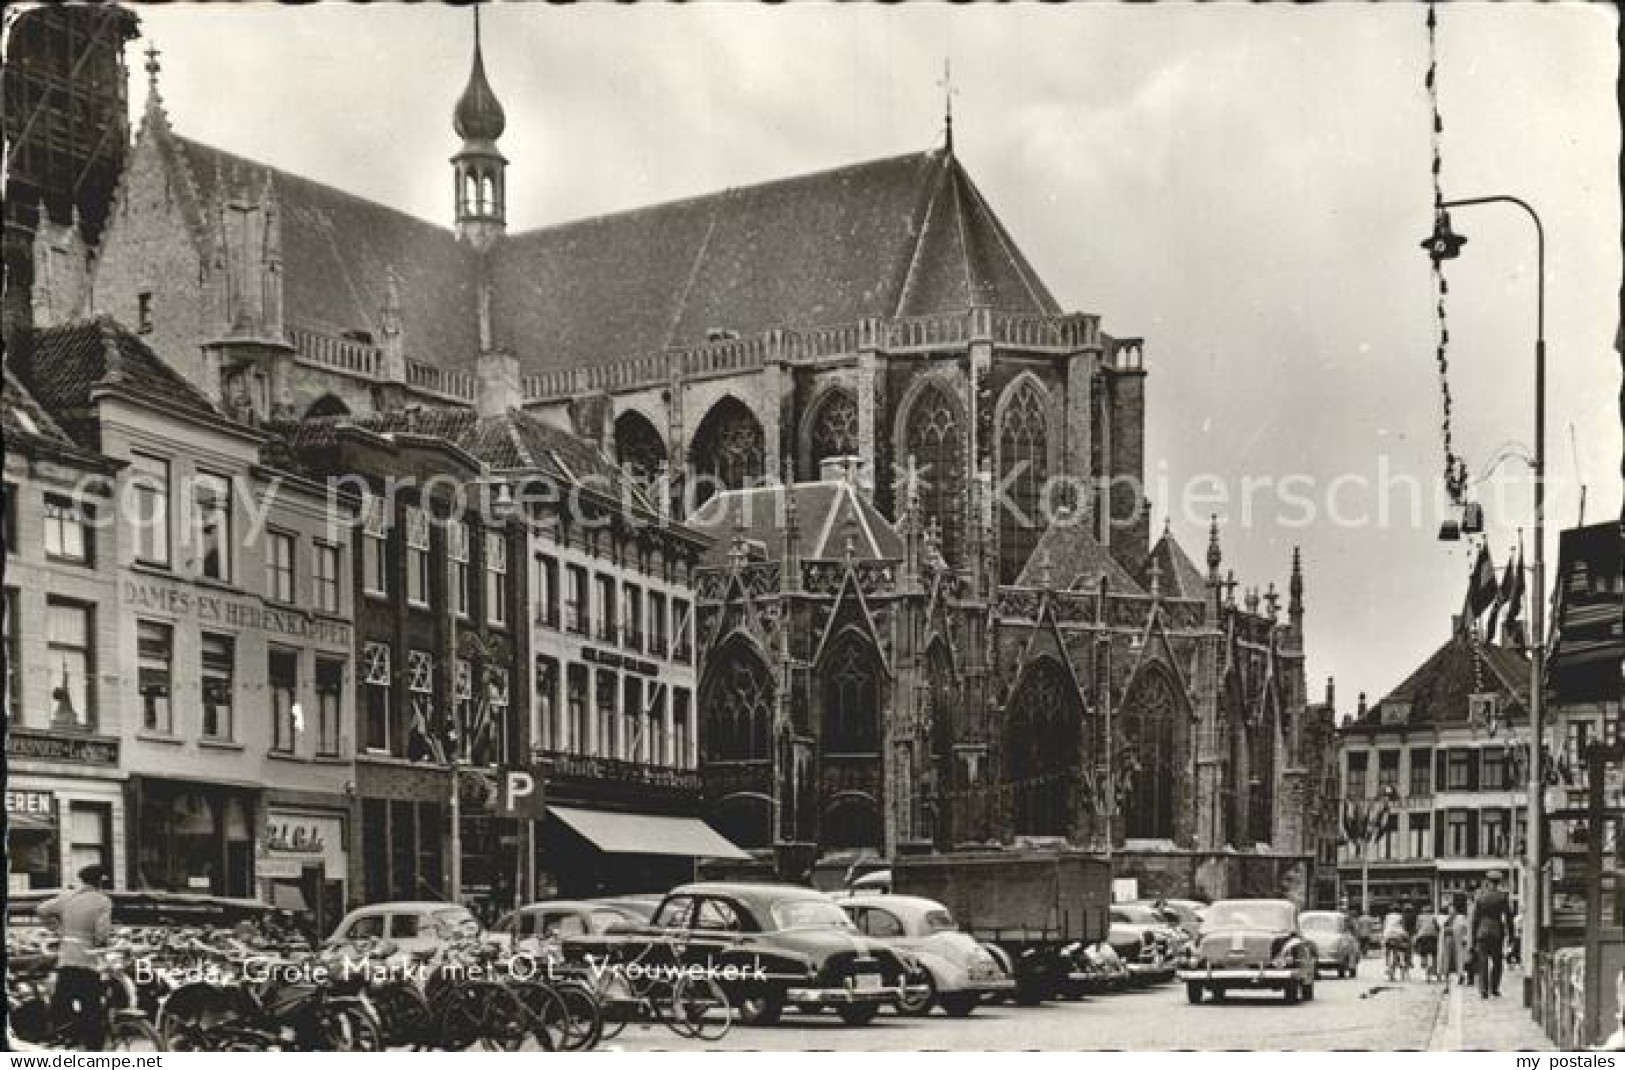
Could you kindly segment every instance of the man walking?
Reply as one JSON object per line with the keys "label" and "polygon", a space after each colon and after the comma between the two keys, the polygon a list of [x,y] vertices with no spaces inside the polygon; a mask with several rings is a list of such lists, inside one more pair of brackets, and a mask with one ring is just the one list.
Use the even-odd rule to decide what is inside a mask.
{"label": "man walking", "polygon": [[1510,903],[1501,885],[1502,873],[1494,869],[1486,875],[1486,885],[1473,904],[1471,929],[1478,954],[1478,982],[1481,998],[1499,997],[1503,971],[1503,953],[1511,922]]}
{"label": "man walking", "polygon": [[105,1009],[103,1005],[99,952],[107,943],[111,928],[112,900],[101,891],[105,876],[101,866],[90,865],[79,872],[80,887],[43,903],[38,909],[39,917],[60,932],[57,978],[51,1004],[52,1029],[60,1029],[69,1023],[78,1024],[81,1051],[101,1051],[105,1040]]}

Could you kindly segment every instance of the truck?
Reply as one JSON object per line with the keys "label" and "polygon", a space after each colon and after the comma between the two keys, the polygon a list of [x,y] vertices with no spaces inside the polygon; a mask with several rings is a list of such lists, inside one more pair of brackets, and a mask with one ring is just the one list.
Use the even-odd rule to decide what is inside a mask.
{"label": "truck", "polygon": [[896,857],[892,866],[892,892],[934,900],[945,905],[963,930],[1002,952],[1017,983],[1016,1002],[1029,1005],[1051,998],[1078,994],[1093,982],[1082,950],[1108,938],[1113,887],[1111,862],[1100,856],[1070,848],[972,850]]}

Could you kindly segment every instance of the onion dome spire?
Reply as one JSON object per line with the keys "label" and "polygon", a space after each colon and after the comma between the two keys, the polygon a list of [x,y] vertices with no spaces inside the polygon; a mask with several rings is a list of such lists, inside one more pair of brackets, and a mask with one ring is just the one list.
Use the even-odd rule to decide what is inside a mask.
{"label": "onion dome spire", "polygon": [[480,38],[479,6],[474,7],[475,40],[472,67],[469,80],[455,108],[453,119],[455,132],[466,141],[495,141],[505,130],[506,119],[504,111],[489,83],[484,67]]}

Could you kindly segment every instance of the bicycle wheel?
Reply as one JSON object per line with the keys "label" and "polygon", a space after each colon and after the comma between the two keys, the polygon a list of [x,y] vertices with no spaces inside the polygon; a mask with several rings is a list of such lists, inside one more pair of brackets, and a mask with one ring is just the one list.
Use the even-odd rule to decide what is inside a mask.
{"label": "bicycle wheel", "polygon": [[666,1023],[677,1035],[714,1043],[723,1038],[731,1028],[732,1018],[731,1004],[724,990],[714,978],[706,976],[697,977],[681,976],[673,987],[671,1005]]}
{"label": "bicycle wheel", "polygon": [[369,997],[377,1013],[382,1034],[380,1051],[389,1046],[403,1046],[413,1050],[423,1050],[431,1040],[430,1029],[436,1018],[427,1001],[415,987],[403,982],[380,986],[369,992]]}
{"label": "bicycle wheel", "polygon": [[167,1050],[163,1039],[155,1028],[142,1017],[121,1015],[109,1024],[106,1046],[106,1050],[122,1052],[162,1052]]}
{"label": "bicycle wheel", "polygon": [[[480,1045],[487,1051],[514,1052],[522,1049],[527,1037],[534,1036],[541,1045],[551,1045],[552,1038],[543,1019],[531,1011],[511,989],[501,984],[485,985],[480,997],[483,1012],[480,1019],[478,1034]],[[560,1009],[558,1020],[562,1021],[563,1013]]]}

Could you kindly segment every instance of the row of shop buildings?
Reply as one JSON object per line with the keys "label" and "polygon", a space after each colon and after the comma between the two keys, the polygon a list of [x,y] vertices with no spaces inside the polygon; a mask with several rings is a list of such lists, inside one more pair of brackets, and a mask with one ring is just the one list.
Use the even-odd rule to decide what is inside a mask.
{"label": "row of shop buildings", "polygon": [[[91,860],[108,866],[118,886],[258,897],[333,913],[349,900],[447,896],[450,791],[461,790],[462,897],[500,907],[536,890],[660,885],[691,873],[692,855],[732,851],[699,821],[691,577],[705,540],[679,525],[662,523],[609,463],[576,441],[499,403],[488,409],[401,409],[369,418],[312,419],[289,425],[228,419],[135,334],[104,317],[16,335],[5,380],[8,885],[13,889],[57,886]],[[496,786],[503,770],[531,772],[552,809],[502,812]],[[648,852],[624,853],[626,821],[669,821],[671,834]]]}

